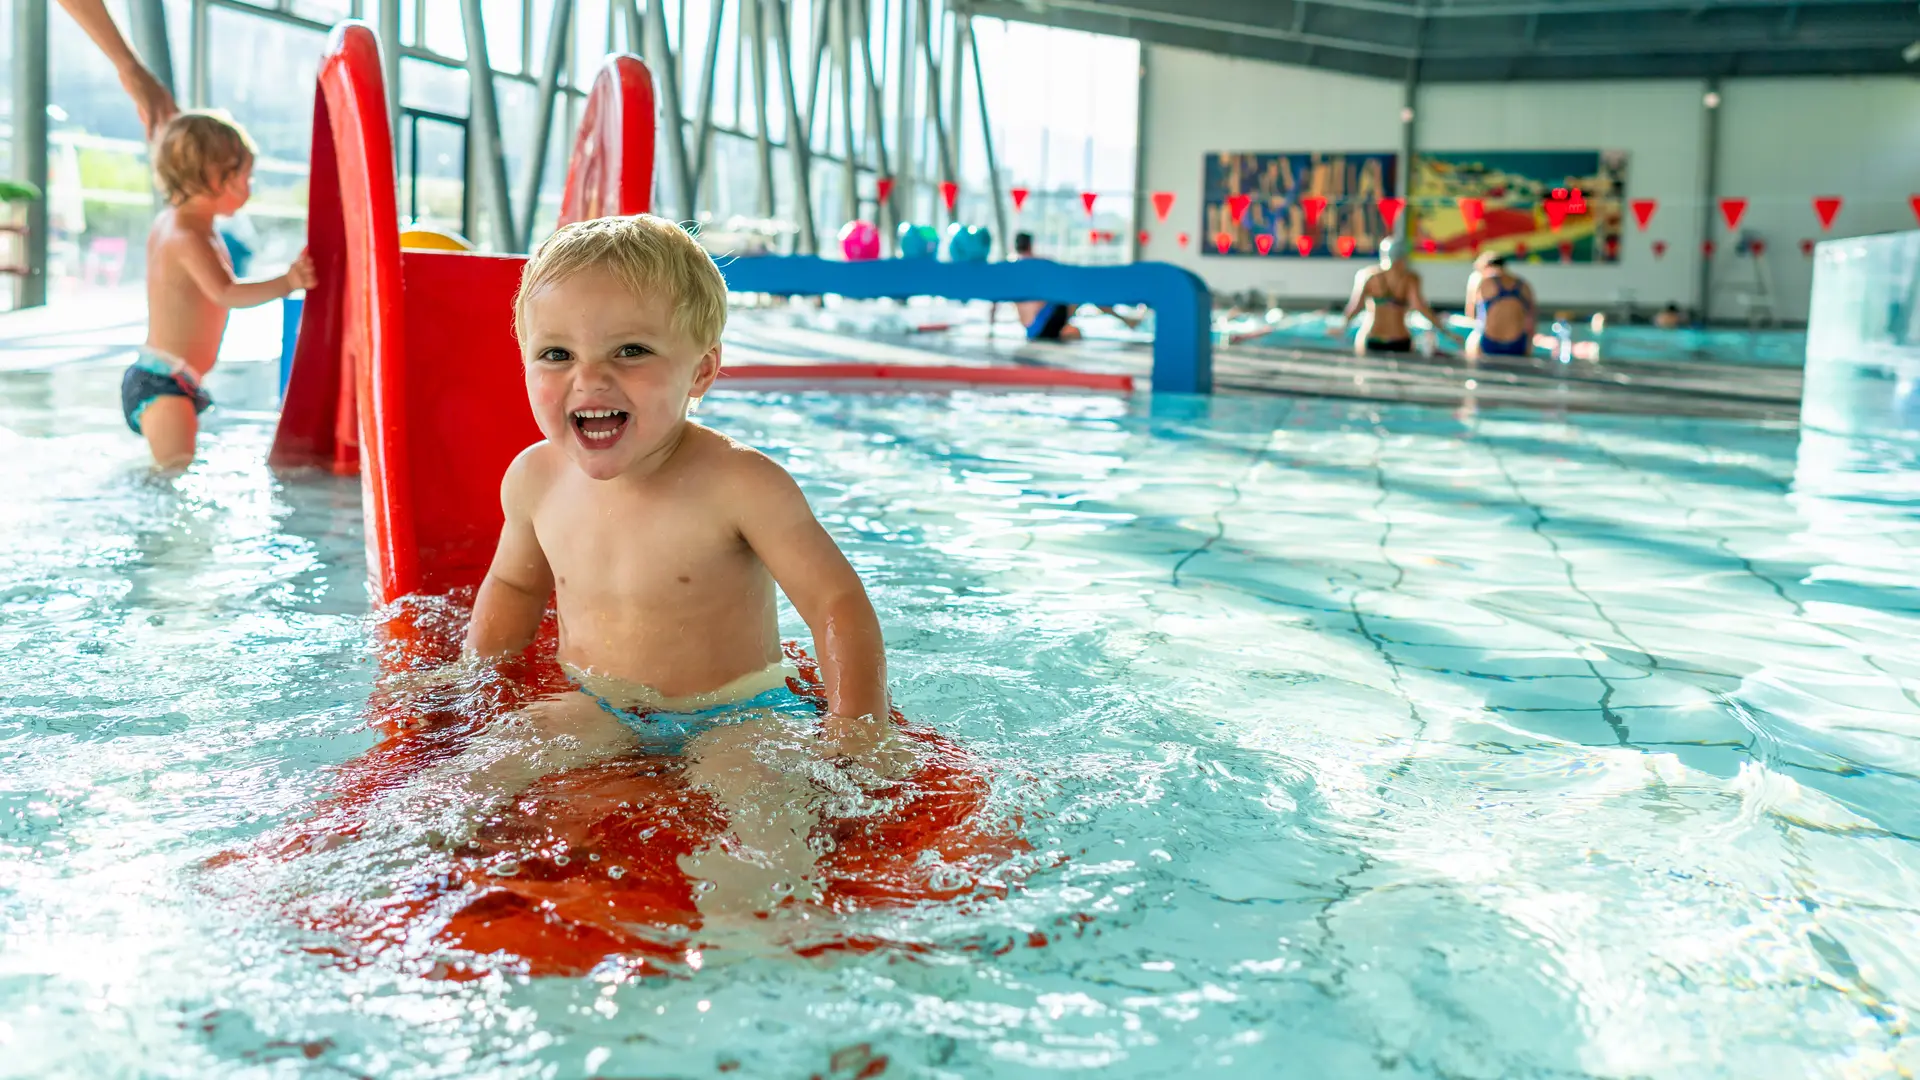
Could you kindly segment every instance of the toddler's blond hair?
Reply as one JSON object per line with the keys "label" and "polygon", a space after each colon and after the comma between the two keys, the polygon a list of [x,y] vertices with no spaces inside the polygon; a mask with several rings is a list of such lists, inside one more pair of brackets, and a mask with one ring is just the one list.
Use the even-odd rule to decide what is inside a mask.
{"label": "toddler's blond hair", "polygon": [[666,290],[672,303],[672,328],[704,350],[719,342],[727,317],[726,282],[711,257],[692,236],[672,221],[649,214],[593,219],[564,226],[547,238],[527,262],[514,302],[515,335],[524,337],[522,329],[526,299],[534,292],[592,267],[603,267],[615,275],[636,297],[654,290]]}
{"label": "toddler's blond hair", "polygon": [[254,162],[257,148],[250,136],[223,111],[191,110],[176,114],[163,128],[153,152],[153,169],[160,187],[171,205],[180,205],[192,197],[216,192],[230,177]]}

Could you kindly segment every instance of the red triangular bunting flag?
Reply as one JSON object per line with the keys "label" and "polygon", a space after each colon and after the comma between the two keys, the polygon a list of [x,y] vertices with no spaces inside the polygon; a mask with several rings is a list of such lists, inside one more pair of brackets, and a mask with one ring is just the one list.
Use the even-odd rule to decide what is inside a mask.
{"label": "red triangular bunting flag", "polygon": [[1260,255],[1265,256],[1271,252],[1273,245],[1273,237],[1269,234],[1263,233],[1255,236],[1255,245]]}
{"label": "red triangular bunting flag", "polygon": [[1308,235],[1302,235],[1297,237],[1295,243],[1301,257],[1306,257],[1310,255],[1313,249],[1314,243],[1313,238]]}
{"label": "red triangular bunting flag", "polygon": [[1093,192],[1082,192],[1080,196],[1086,211],[1089,217],[1093,216],[1095,202],[1097,198],[1097,193]]}
{"label": "red triangular bunting flag", "polygon": [[958,183],[951,181],[944,181],[939,186],[943,201],[948,211],[952,212],[956,205],[958,189]]}
{"label": "red triangular bunting flag", "polygon": [[1250,204],[1250,196],[1243,194],[1234,194],[1229,196],[1228,203],[1231,219],[1236,223],[1242,222]]}
{"label": "red triangular bunting flag", "polygon": [[1015,187],[1008,190],[1017,213],[1022,211],[1025,202],[1030,194],[1030,189],[1023,187]]}
{"label": "red triangular bunting flag", "polygon": [[1657,200],[1648,198],[1631,200],[1630,206],[1639,230],[1644,232],[1648,227],[1657,209]]}
{"label": "red triangular bunting flag", "polygon": [[1356,247],[1356,240],[1350,236],[1341,236],[1336,239],[1336,249],[1342,258],[1352,257]]}
{"label": "red triangular bunting flag", "polygon": [[1392,233],[1398,217],[1405,205],[1405,200],[1397,197],[1383,197],[1378,200],[1378,206],[1383,218],[1386,232]]}
{"label": "red triangular bunting flag", "polygon": [[1812,256],[1815,248],[1815,241],[1810,238],[1800,240],[1800,248],[1804,256]]}
{"label": "red triangular bunting flag", "polygon": [[1842,198],[1835,196],[1824,196],[1813,198],[1813,206],[1823,231],[1829,231],[1842,205]]}
{"label": "red triangular bunting flag", "polygon": [[1219,232],[1214,238],[1215,245],[1219,252],[1224,255],[1232,247],[1233,239],[1229,233],[1223,232]]}
{"label": "red triangular bunting flag", "polygon": [[1748,199],[1736,197],[1724,197],[1719,200],[1719,207],[1729,230],[1736,230],[1748,206]]}
{"label": "red triangular bunting flag", "polygon": [[1484,217],[1484,203],[1482,199],[1476,198],[1463,198],[1458,201],[1458,206],[1468,231],[1473,232],[1478,230],[1480,224]]}
{"label": "red triangular bunting flag", "polygon": [[1550,199],[1543,204],[1551,230],[1557,233],[1561,228],[1568,213],[1568,202]]}
{"label": "red triangular bunting flag", "polygon": [[877,198],[879,202],[887,202],[894,187],[894,180],[889,177],[879,177],[876,182]]}
{"label": "red triangular bunting flag", "polygon": [[1656,259],[1663,257],[1667,249],[1668,244],[1664,241],[1655,240],[1651,246]]}
{"label": "red triangular bunting flag", "polygon": [[1175,196],[1173,192],[1162,191],[1151,194],[1152,202],[1159,221],[1165,223],[1175,200]]}
{"label": "red triangular bunting flag", "polygon": [[1306,228],[1312,230],[1317,228],[1319,219],[1327,205],[1327,198],[1317,195],[1310,195],[1301,199],[1300,204],[1305,216]]}

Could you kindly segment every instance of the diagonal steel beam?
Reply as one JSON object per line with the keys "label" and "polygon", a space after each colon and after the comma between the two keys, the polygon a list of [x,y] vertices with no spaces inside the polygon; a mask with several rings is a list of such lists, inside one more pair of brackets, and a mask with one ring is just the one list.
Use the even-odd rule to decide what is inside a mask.
{"label": "diagonal steel beam", "polygon": [[700,100],[693,155],[692,182],[689,198],[690,218],[697,212],[698,201],[697,193],[706,180],[712,140],[716,71],[726,0],[711,0],[709,26],[699,96]]}
{"label": "diagonal steel beam", "polygon": [[[940,69],[932,48],[932,21],[931,0],[919,0],[919,18],[917,22],[918,43],[927,69],[927,108],[933,124],[943,181],[957,182],[953,148],[950,142],[941,99]],[[948,212],[949,220],[955,220],[957,212],[957,206]]]}
{"label": "diagonal steel beam", "polygon": [[512,247],[520,235],[515,229],[510,190],[507,177],[492,70],[488,56],[481,0],[462,0],[461,6],[467,46],[472,118],[470,130],[478,130],[482,175],[497,242],[503,247]]}
{"label": "diagonal steel beam", "polygon": [[[547,46],[537,88],[537,107],[532,122],[532,150],[521,200],[520,232],[516,239],[518,249],[530,251],[533,222],[537,213],[539,193],[543,184],[552,128],[553,109],[559,93],[560,77],[566,62],[574,0],[555,0],[549,23]],[[393,0],[382,0],[390,8]]]}
{"label": "diagonal steel beam", "polygon": [[818,247],[811,195],[811,140],[801,118],[793,76],[790,9],[786,0],[761,0],[771,11],[779,62],[779,84],[786,111],[786,147],[793,176],[793,209],[797,228],[797,254],[813,254]]}
{"label": "diagonal steel beam", "polygon": [[[686,145],[684,112],[682,107],[678,61],[671,44],[664,9],[665,0],[647,0],[647,9],[638,39],[646,44],[642,57],[654,72],[662,90],[661,111],[666,119],[665,128],[669,166],[673,173],[681,203],[678,213],[682,220],[691,219],[694,205],[692,168]],[[627,0],[630,18],[637,0]]]}
{"label": "diagonal steel beam", "polygon": [[[884,104],[873,56],[869,0],[846,0],[850,10],[860,13],[853,29],[859,34],[868,97],[867,128],[874,150],[874,163],[879,176],[888,178],[891,174],[885,134],[885,117]],[[900,194],[897,184],[884,203],[886,213],[883,218],[880,205],[876,204],[876,216],[884,238],[889,235],[891,227],[900,220]]]}

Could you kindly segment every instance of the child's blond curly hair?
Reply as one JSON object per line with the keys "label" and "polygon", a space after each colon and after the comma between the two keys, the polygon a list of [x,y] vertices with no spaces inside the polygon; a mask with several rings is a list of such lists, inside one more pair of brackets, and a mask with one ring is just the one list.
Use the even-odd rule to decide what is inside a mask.
{"label": "child's blond curly hair", "polygon": [[249,135],[223,111],[191,110],[177,114],[164,126],[153,151],[154,174],[169,203],[177,206],[195,196],[215,193],[232,176],[253,163],[258,149]]}
{"label": "child's blond curly hair", "polygon": [[687,232],[672,221],[649,214],[593,219],[564,226],[547,238],[527,263],[513,304],[516,335],[521,337],[526,299],[534,292],[592,267],[605,267],[636,296],[663,289],[671,299],[673,329],[704,350],[719,342],[727,317],[727,283],[707,251]]}

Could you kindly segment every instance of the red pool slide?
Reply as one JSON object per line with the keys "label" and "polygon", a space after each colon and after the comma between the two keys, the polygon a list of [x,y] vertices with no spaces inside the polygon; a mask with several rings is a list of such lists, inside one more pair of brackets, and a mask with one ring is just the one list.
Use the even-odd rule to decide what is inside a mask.
{"label": "red pool slide", "polygon": [[[362,475],[369,571],[384,612],[381,666],[389,673],[443,665],[457,656],[466,613],[449,595],[482,579],[501,525],[498,481],[514,455],[540,437],[527,405],[510,310],[524,258],[399,249],[392,147],[377,41],[366,25],[350,22],[334,30],[321,66],[313,136],[309,244],[321,282],[309,292],[271,462],[276,467],[323,467]],[[579,976],[610,960],[654,971],[697,969],[700,916],[677,856],[717,842],[725,825],[706,796],[688,787],[672,757],[639,755],[546,776],[516,799],[511,829],[485,828],[458,852],[424,859],[388,898],[307,897],[287,902],[289,918],[335,934],[355,962],[421,945],[426,959],[454,949],[468,959],[423,970],[458,979],[489,970]],[[1005,891],[1007,862],[1028,849],[1015,827],[983,815],[991,777],[967,752],[928,729],[906,727],[925,758],[913,777],[875,796],[901,801],[896,815],[820,823],[836,854],[820,863],[826,901],[835,912],[912,905]],[[243,875],[262,865],[324,856],[385,812],[387,794],[460,751],[472,736],[529,696],[570,690],[556,663],[550,623],[541,643],[506,666],[513,693],[490,712],[451,707],[384,686],[368,712],[387,740],[336,771],[335,798],[241,850],[212,861]],[[594,82],[567,181],[562,220],[648,210],[654,119],[651,77],[637,58],[612,57]],[[881,947],[889,942],[823,930],[796,951]],[[804,675],[789,686],[824,709],[824,697],[810,661],[796,647],[791,654]],[[978,948],[1046,943],[1038,931]]]}
{"label": "red pool slide", "polygon": [[[510,305],[524,258],[400,249],[392,149],[377,38],[366,25],[348,21],[332,32],[323,61],[316,95],[309,205],[309,243],[321,284],[309,291],[270,463],[277,468],[316,466],[363,474],[370,572],[378,601],[475,585],[484,574],[500,525],[498,481],[514,455],[541,437],[527,409]],[[638,58],[616,55],[602,68],[590,92],[566,185],[561,219],[646,212],[650,206],[654,113],[651,77]]]}

